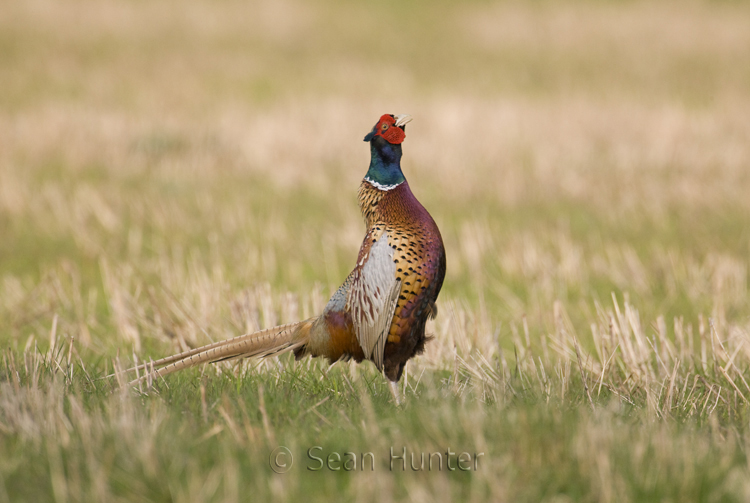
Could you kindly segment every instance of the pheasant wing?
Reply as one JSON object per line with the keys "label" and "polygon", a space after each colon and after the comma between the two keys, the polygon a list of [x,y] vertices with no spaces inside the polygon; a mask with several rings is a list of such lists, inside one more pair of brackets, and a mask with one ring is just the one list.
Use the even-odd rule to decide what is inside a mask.
{"label": "pheasant wing", "polygon": [[347,297],[347,307],[350,312],[355,333],[366,358],[374,362],[378,369],[382,370],[385,345],[401,289],[401,281],[396,278],[396,266],[393,260],[394,249],[389,245],[387,232],[383,232],[379,239],[362,256],[354,272],[352,284]]}

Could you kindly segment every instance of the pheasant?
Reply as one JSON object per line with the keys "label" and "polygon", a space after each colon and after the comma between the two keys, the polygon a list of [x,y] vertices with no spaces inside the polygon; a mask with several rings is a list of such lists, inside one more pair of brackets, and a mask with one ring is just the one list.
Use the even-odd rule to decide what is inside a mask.
{"label": "pheasant", "polygon": [[262,357],[293,351],[297,359],[307,356],[324,357],[332,363],[342,359],[369,360],[389,379],[395,401],[399,402],[397,383],[408,360],[423,351],[428,338],[425,334],[426,321],[437,314],[435,303],[442,286],[446,270],[446,257],[441,235],[433,219],[412,193],[400,167],[406,124],[412,120],[411,115],[382,115],[364,141],[370,142],[371,158],[369,168],[360,186],[358,194],[359,205],[366,225],[366,232],[354,269],[330,299],[320,316],[264,330],[200,347],[130,369],[146,369],[152,372],[131,383],[135,383],[149,375],[159,377],[203,363],[250,357]]}

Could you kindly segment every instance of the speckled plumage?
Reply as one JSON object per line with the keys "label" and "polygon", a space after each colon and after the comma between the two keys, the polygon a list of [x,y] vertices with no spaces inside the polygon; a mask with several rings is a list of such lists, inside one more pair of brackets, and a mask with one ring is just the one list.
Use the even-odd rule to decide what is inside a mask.
{"label": "speckled plumage", "polygon": [[370,246],[386,231],[389,237],[388,242],[394,252],[393,261],[396,267],[396,277],[400,282],[401,287],[392,321],[389,328],[385,347],[384,370],[390,380],[398,380],[406,361],[423,349],[425,341],[425,324],[429,315],[436,313],[435,303],[444,278],[446,266],[445,253],[440,233],[433,219],[411,192],[407,180],[387,191],[379,190],[367,181],[363,181],[359,190],[359,203],[367,228],[367,233],[359,254],[358,261],[368,252]]}
{"label": "speckled plumage", "polygon": [[266,356],[292,350],[298,359],[308,355],[324,357],[333,362],[343,359],[370,360],[393,382],[398,381],[408,360],[423,350],[426,340],[425,327],[428,318],[437,314],[435,303],[442,286],[446,269],[446,256],[440,233],[433,219],[412,193],[400,167],[401,145],[408,116],[383,115],[365,140],[371,144],[371,162],[358,194],[360,209],[365,221],[366,233],[353,270],[338,290],[334,293],[320,316],[296,323],[270,329],[202,347],[153,362],[151,376],[160,376],[200,363],[255,356]]}

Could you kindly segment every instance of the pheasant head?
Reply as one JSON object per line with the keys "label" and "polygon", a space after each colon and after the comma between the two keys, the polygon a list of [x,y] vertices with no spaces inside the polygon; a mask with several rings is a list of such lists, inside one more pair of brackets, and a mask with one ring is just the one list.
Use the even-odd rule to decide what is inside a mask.
{"label": "pheasant head", "polygon": [[407,114],[395,115],[385,114],[380,117],[378,122],[369,134],[365,136],[364,141],[372,141],[378,137],[382,138],[391,144],[401,144],[405,138],[405,125],[412,120],[411,116]]}
{"label": "pheasant head", "polygon": [[400,161],[402,154],[402,143],[405,138],[405,125],[413,119],[407,114],[397,115],[386,114],[381,116],[371,132],[365,136],[364,141],[370,142],[371,150],[371,162],[365,179],[377,188],[387,190],[396,186],[403,182],[405,178],[401,170]]}

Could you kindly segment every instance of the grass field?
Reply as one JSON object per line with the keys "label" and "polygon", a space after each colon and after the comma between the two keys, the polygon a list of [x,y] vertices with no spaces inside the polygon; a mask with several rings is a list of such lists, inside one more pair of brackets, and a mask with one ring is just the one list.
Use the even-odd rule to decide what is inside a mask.
{"label": "grass field", "polygon": [[[156,501],[404,501],[613,502],[747,501],[750,497],[750,37],[750,3],[727,1],[344,2],[333,0],[263,2],[32,0],[3,5],[0,28],[0,502]],[[411,113],[403,165],[411,186],[442,229],[449,267],[427,353],[411,361],[402,381],[406,404],[398,409],[373,365],[275,359],[194,369],[137,390],[122,390],[109,374],[118,367],[317,313],[352,267],[364,232],[355,194],[370,158],[362,138],[382,113]]]}

